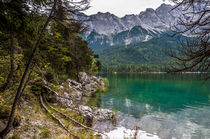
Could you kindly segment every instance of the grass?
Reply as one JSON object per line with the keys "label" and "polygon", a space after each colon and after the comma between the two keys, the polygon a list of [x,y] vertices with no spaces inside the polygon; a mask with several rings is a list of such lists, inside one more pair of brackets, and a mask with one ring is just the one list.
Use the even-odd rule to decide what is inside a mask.
{"label": "grass", "polygon": [[43,128],[41,131],[40,136],[42,138],[51,138],[51,133],[47,128]]}

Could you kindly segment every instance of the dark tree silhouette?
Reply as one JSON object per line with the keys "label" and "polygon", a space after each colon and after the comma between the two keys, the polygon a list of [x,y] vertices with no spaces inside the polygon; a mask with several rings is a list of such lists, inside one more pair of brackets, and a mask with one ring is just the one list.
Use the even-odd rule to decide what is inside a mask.
{"label": "dark tree silhouette", "polygon": [[6,90],[7,86],[9,85],[12,78],[13,78],[14,70],[15,72],[14,59],[14,50],[15,52],[14,43],[14,37],[12,33],[10,36],[10,46],[9,44],[10,50],[10,71],[7,77],[7,80],[6,81],[0,89],[2,91]]}
{"label": "dark tree silhouette", "polygon": [[[23,74],[18,88],[16,94],[13,104],[6,128],[2,131],[0,133],[0,138],[5,138],[5,137],[10,131],[11,130],[17,105],[23,92],[24,87],[27,82],[26,80],[30,70],[33,61],[37,50],[39,48],[41,39],[43,38],[45,32],[51,21],[55,20],[56,22],[61,23],[63,22],[61,21],[68,21],[68,23],[75,22],[76,22],[74,19],[74,15],[78,12],[85,10],[90,7],[89,6],[89,0],[43,0],[35,1],[32,0],[20,1],[19,5],[22,2],[30,4],[32,12],[36,12],[43,15],[42,11],[44,11],[44,14],[46,16],[46,20],[42,28],[39,32],[38,39],[37,39],[34,47],[26,65],[25,69]],[[3,5],[4,1],[0,1]]]}
{"label": "dark tree silhouette", "polygon": [[171,0],[177,5],[171,10],[178,9],[181,11],[183,16],[179,17],[178,21],[176,25],[172,27],[172,29],[175,33],[180,34],[184,34],[191,37],[189,39],[181,41],[181,44],[177,51],[170,51],[169,54],[172,57],[176,59],[177,66],[171,68],[169,72],[193,71],[200,71],[202,72],[209,71],[210,67],[210,1],[208,0]]}

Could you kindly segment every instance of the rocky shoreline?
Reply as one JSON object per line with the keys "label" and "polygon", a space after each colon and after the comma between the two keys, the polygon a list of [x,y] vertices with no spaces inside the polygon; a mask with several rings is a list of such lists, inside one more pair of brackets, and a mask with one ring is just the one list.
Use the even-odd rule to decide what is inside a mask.
{"label": "rocky shoreline", "polygon": [[112,110],[106,109],[90,108],[92,107],[87,106],[87,103],[90,97],[96,94],[100,89],[105,87],[104,81],[103,78],[98,78],[94,76],[89,76],[84,72],[80,72],[79,75],[79,82],[69,79],[58,88],[59,96],[50,96],[52,95],[47,96],[48,101],[55,102],[60,104],[70,110],[76,111],[77,112],[84,117],[85,123],[87,126],[92,127],[94,123],[98,122],[99,121],[104,121],[108,120],[112,121],[115,120],[115,114]]}

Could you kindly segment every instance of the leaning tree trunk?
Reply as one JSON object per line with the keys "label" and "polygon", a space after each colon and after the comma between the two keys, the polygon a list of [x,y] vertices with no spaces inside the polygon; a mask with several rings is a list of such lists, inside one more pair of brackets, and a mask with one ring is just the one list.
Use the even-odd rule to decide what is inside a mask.
{"label": "leaning tree trunk", "polygon": [[14,48],[15,50],[14,45],[14,37],[12,33],[10,36],[10,71],[7,77],[7,80],[6,81],[0,89],[1,91],[5,91],[7,87],[10,83],[11,79],[13,78],[14,70],[14,50],[15,52]]}
{"label": "leaning tree trunk", "polygon": [[56,7],[57,0],[55,0],[54,3],[54,4],[50,13],[44,25],[44,26],[41,31],[38,39],[36,42],[36,44],[28,61],[24,72],[21,79],[18,89],[16,93],[16,94],[13,104],[10,116],[9,115],[9,119],[6,127],[1,133],[0,131],[0,138],[4,139],[5,137],[10,131],[11,130],[14,119],[14,117],[15,111],[21,95],[22,95],[22,88],[24,84],[25,80],[26,77],[31,65],[34,58],[36,52],[40,44],[40,42],[48,25],[52,18],[52,15]]}

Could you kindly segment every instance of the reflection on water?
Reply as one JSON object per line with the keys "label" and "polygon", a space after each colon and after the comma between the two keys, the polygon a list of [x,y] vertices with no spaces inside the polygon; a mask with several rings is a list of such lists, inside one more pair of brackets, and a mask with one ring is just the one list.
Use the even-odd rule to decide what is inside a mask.
{"label": "reflection on water", "polygon": [[99,94],[98,101],[99,99],[101,103],[101,107],[113,109],[119,111],[117,124],[124,126],[128,128],[133,128],[137,125],[141,127],[141,129],[153,134],[156,134],[163,139],[189,139],[204,139],[210,138],[210,92],[209,88],[210,86],[210,82],[203,83],[198,76],[206,76],[202,75],[189,74],[185,75],[177,74],[173,75],[161,74],[118,74],[116,75],[103,75],[108,78],[110,82],[110,87],[108,91],[103,94]]}

